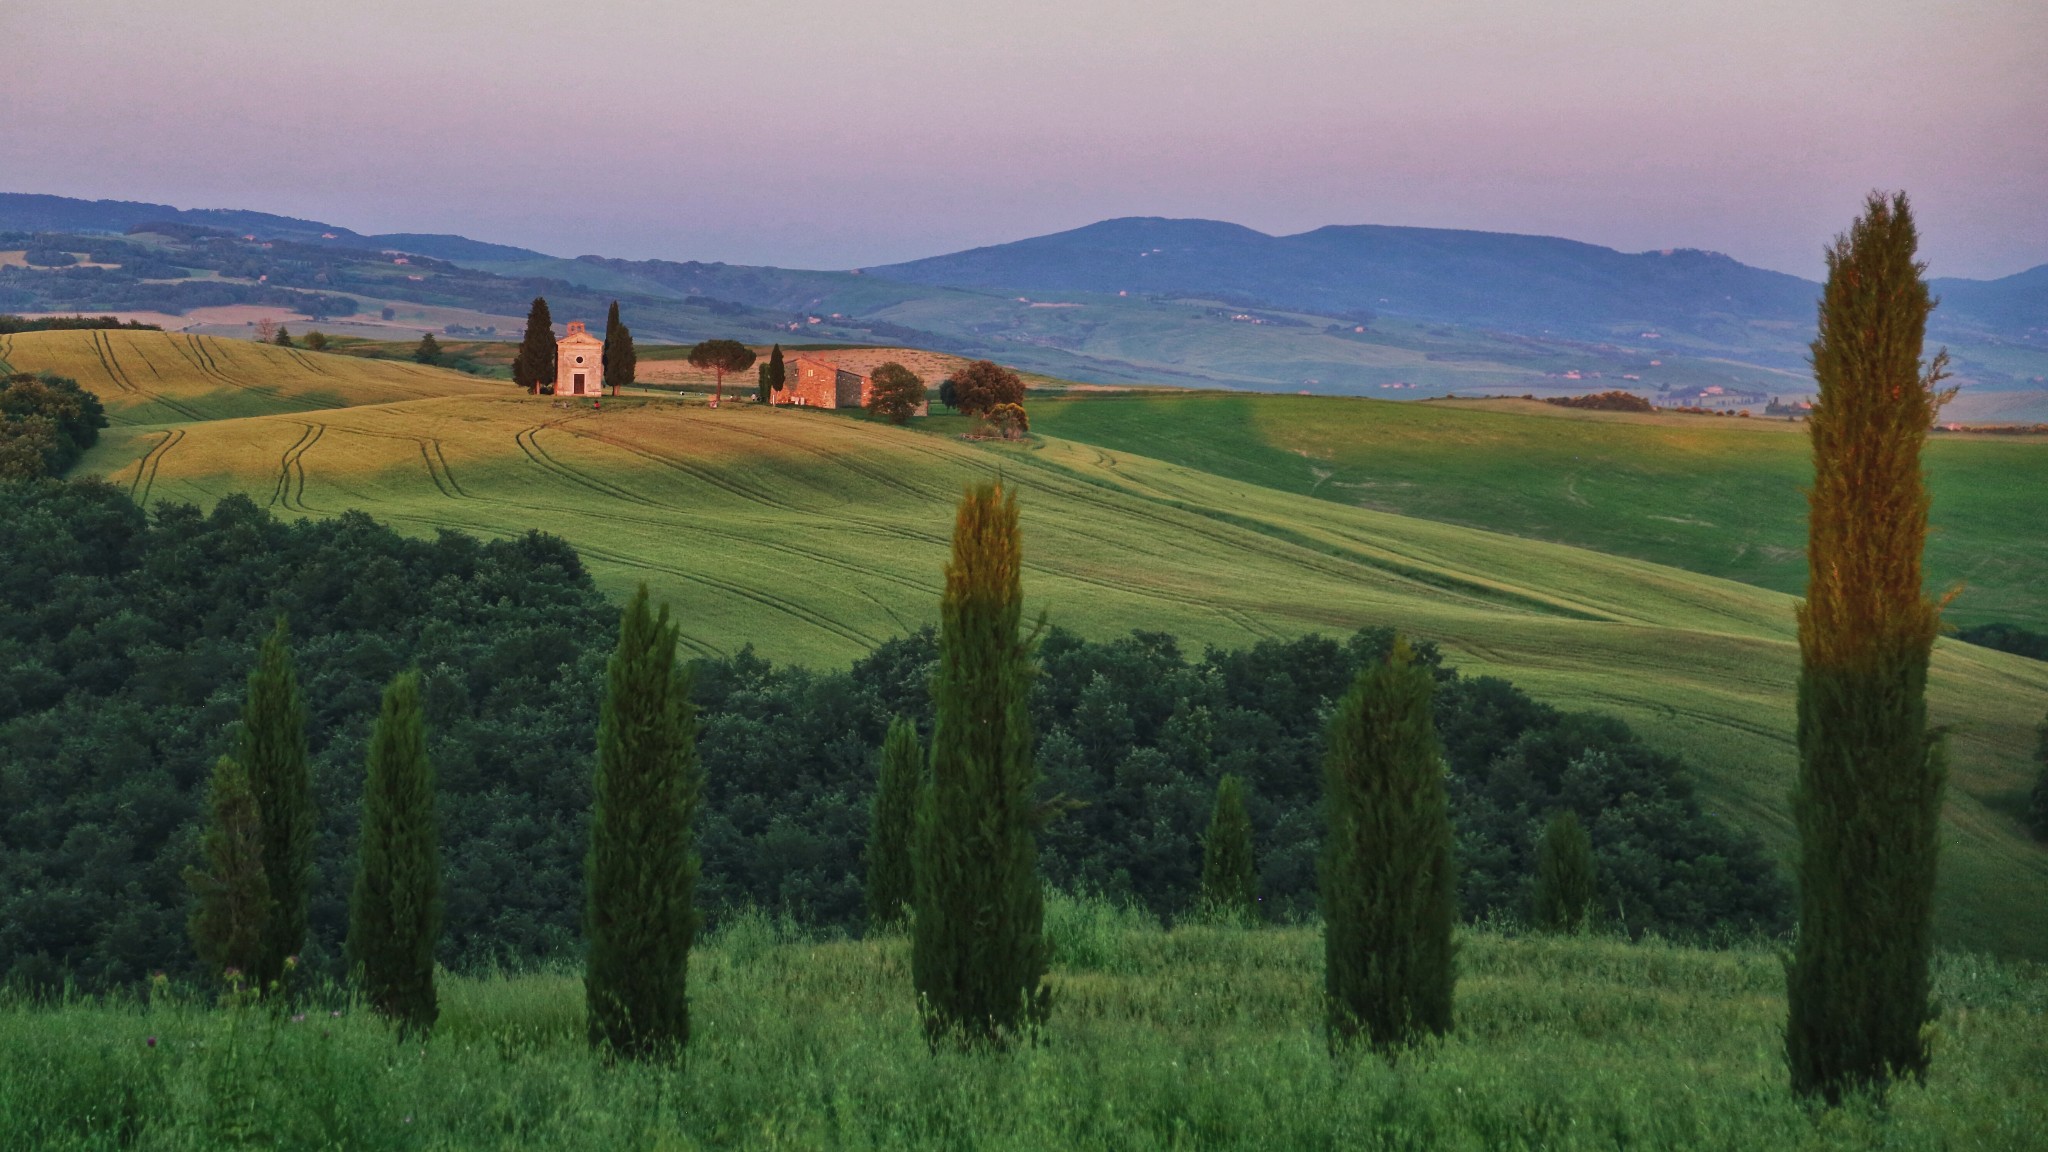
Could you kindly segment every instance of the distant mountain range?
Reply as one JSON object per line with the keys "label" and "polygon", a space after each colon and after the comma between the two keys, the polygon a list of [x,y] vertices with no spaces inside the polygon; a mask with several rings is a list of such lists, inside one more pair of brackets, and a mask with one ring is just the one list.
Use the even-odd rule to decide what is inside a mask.
{"label": "distant mountain range", "polygon": [[[341,226],[252,211],[180,209],[160,204],[0,193],[0,230],[21,233],[123,233],[151,223],[176,223],[337,251],[394,251],[431,258],[518,284],[464,286],[468,299],[507,297],[552,283],[638,300],[649,331],[683,339],[695,333],[912,344],[998,359],[1081,380],[1357,391],[1373,388],[1540,390],[1546,382],[1618,376],[1643,391],[1711,382],[1788,392],[1799,389],[1819,284],[1696,249],[1631,253],[1555,237],[1425,228],[1339,225],[1285,237],[1217,221],[1127,217],[1029,239],[857,271],[811,271],[697,262],[557,256],[453,235],[360,234]],[[2032,388],[2048,377],[2048,265],[1997,280],[1936,279],[1942,302],[1932,335],[1957,347],[1959,366],[1991,388]],[[384,278],[376,283],[394,298],[428,299],[434,290]],[[1691,377],[1668,372],[1681,358],[1700,367]]]}

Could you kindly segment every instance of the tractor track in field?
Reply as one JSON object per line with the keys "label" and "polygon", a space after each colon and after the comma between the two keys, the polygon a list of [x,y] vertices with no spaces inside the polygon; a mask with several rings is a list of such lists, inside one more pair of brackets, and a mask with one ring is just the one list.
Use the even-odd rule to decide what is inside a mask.
{"label": "tractor track in field", "polygon": [[572,435],[606,444],[664,467],[677,471],[738,498],[780,511],[802,511],[787,501],[779,500],[764,489],[757,489],[722,476],[715,469],[689,463],[681,459],[608,435],[593,431],[575,431]]}
{"label": "tractor track in field", "polygon": [[130,487],[130,495],[138,506],[146,506],[151,494],[162,458],[186,436],[185,430],[178,428],[165,430],[163,438],[137,461],[135,478]]}
{"label": "tractor track in field", "polygon": [[628,567],[666,573],[686,581],[700,584],[784,613],[873,650],[881,641],[799,604],[735,582],[650,561],[646,558],[613,552],[588,545],[577,545],[579,551]]}
{"label": "tractor track in field", "polygon": [[103,343],[103,335],[98,329],[88,333],[88,342],[102,366],[103,372],[119,391],[138,393],[141,391],[119,371],[109,357],[109,352]]}
{"label": "tractor track in field", "polygon": [[601,481],[557,460],[540,445],[537,438],[540,432],[557,427],[576,417],[565,417],[526,428],[515,434],[515,442],[530,461],[551,474],[609,498],[653,508],[667,508],[668,506],[618,486]]}
{"label": "tractor track in field", "polygon": [[320,367],[308,356],[295,347],[284,349],[293,359],[310,372],[317,375],[333,375],[329,372]]}
{"label": "tractor track in field", "polygon": [[[445,458],[441,438],[375,431],[355,426],[342,425],[336,429],[343,434],[406,442],[416,445],[430,479],[442,495],[450,499],[489,500],[472,494],[461,487]],[[493,500],[499,503],[511,503],[503,500]]]}
{"label": "tractor track in field", "polygon": [[145,389],[136,384],[121,362],[112,340],[104,331],[93,330],[91,343],[107,374],[120,390],[140,396],[145,396],[155,403],[191,421],[203,421],[206,417],[193,408],[162,393]]}
{"label": "tractor track in field", "polygon": [[[1194,534],[1226,548],[1245,548],[1246,540],[1234,539],[1219,529],[1228,528],[1265,540],[1264,551],[1275,559],[1290,559],[1281,552],[1290,548],[1296,561],[1320,557],[1313,565],[1331,576],[1347,577],[1351,574],[1324,564],[1321,560],[1371,569],[1423,595],[1451,596],[1476,606],[1496,609],[1510,608],[1540,616],[1612,623],[1611,617],[1556,604],[1510,588],[1489,586],[1471,578],[1387,556],[1372,555],[1358,547],[1318,540],[1300,531],[1253,516],[1240,516],[1100,481],[1056,463],[1019,456],[1019,462],[1068,480],[1074,487],[1067,494],[1076,501],[1109,509],[1114,505],[1085,491],[1117,492],[1129,497],[1134,504],[1150,506],[1160,511],[1148,513],[1133,507],[1127,513],[1179,532]],[[1178,512],[1184,519],[1176,521],[1163,513]],[[1203,520],[1217,527],[1197,527]]]}
{"label": "tractor track in field", "polygon": [[323,423],[302,423],[302,435],[282,453],[279,472],[270,501],[271,505],[281,505],[288,510],[310,513],[314,511],[303,502],[306,479],[302,458],[323,436],[328,426]]}

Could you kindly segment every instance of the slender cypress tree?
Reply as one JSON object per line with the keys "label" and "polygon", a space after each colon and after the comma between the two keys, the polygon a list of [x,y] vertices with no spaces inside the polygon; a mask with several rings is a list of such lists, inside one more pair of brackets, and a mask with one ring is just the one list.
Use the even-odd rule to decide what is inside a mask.
{"label": "slender cypress tree", "polygon": [[873,805],[866,854],[866,901],[871,923],[879,928],[891,928],[903,923],[913,897],[912,843],[923,775],[923,755],[915,725],[900,716],[892,721],[881,749],[879,778]]}
{"label": "slender cypress tree", "polygon": [[931,1041],[955,1034],[964,1044],[1002,1044],[1011,1033],[1041,1024],[1049,1010],[1041,885],[1036,866],[1033,790],[1035,778],[1028,710],[1032,640],[1021,635],[1021,551],[1016,500],[995,483],[969,490],[958,508],[942,603],[930,774],[918,815],[912,974]]}
{"label": "slender cypress tree", "polygon": [[780,392],[786,385],[786,370],[782,351],[778,343],[772,346],[768,361],[767,382],[772,392]]}
{"label": "slender cypress tree", "polygon": [[1930,1056],[1921,1030],[1929,1018],[1929,973],[1938,822],[1946,771],[1941,735],[1928,724],[1924,690],[1941,607],[1923,593],[1922,562],[1929,506],[1919,455],[1940,405],[1945,352],[1922,364],[1924,328],[1932,307],[1907,198],[1871,194],[1864,214],[1831,246],[1812,357],[1819,395],[1809,419],[1816,479],[1809,495],[1808,593],[1797,613],[1802,666],[1798,689],[1799,774],[1792,802],[1800,839],[1800,929],[1788,973],[1788,1061],[1794,1090],[1838,1103],[1846,1091],[1883,1088],[1893,1078],[1923,1075]]}
{"label": "slender cypress tree", "polygon": [[1538,928],[1547,932],[1576,933],[1586,924],[1595,893],[1595,868],[1590,841],[1575,811],[1563,808],[1552,816],[1540,841],[1533,899],[1533,921]]}
{"label": "slender cypress tree", "polygon": [[1223,774],[1218,783],[1210,824],[1204,842],[1204,855],[1201,879],[1201,903],[1203,912],[1219,918],[1250,922],[1256,917],[1258,879],[1253,852],[1251,825],[1246,811],[1244,785],[1235,774]]}
{"label": "slender cypress tree", "polygon": [[256,668],[250,673],[243,715],[240,762],[246,770],[263,832],[263,863],[271,902],[262,943],[250,974],[256,988],[265,992],[282,983],[290,960],[301,951],[307,930],[315,821],[305,733],[305,708],[290,653],[286,621],[281,615],[260,649]]}
{"label": "slender cypress tree", "polygon": [[767,404],[772,402],[772,389],[769,382],[769,364],[764,361],[757,365],[757,402]]}
{"label": "slender cypress tree", "polygon": [[187,926],[194,948],[210,976],[219,976],[231,970],[246,974],[255,969],[270,909],[270,895],[262,857],[263,839],[260,815],[243,766],[230,756],[218,758],[212,776],[209,797],[209,820],[200,845],[206,868],[186,868],[184,876],[197,898]]}
{"label": "slender cypress tree", "polygon": [[644,584],[623,613],[618,644],[607,665],[606,691],[600,714],[590,849],[586,864],[588,949],[585,985],[591,1045],[609,1054],[638,1058],[671,1058],[689,1042],[687,962],[698,921],[693,902],[699,863],[693,850],[693,826],[701,801],[702,780],[688,670],[677,658],[677,630],[665,605],[655,615]]}
{"label": "slender cypress tree", "polygon": [[553,385],[557,374],[557,341],[553,334],[551,315],[545,298],[536,297],[531,305],[520,347],[514,359],[512,368],[515,385],[539,395],[542,385]]}
{"label": "slender cypress tree", "polygon": [[610,303],[606,320],[600,358],[601,367],[605,380],[609,382],[613,357],[619,330],[621,326],[619,304],[615,299]]}
{"label": "slender cypress tree", "polygon": [[430,1031],[438,1016],[434,976],[434,955],[440,929],[439,864],[434,775],[427,753],[418,672],[401,673],[387,686],[371,737],[363,799],[359,864],[351,905],[347,949],[351,965],[359,971],[364,994],[373,1009],[400,1024],[402,1036],[421,1036]]}
{"label": "slender cypress tree", "polygon": [[634,385],[637,372],[637,353],[629,326],[621,324],[618,329],[616,346],[613,351],[611,364],[606,370],[606,381],[610,386],[614,397],[619,393],[619,388]]}
{"label": "slender cypress tree", "polygon": [[1321,865],[1321,901],[1325,922],[1327,1024],[1333,1049],[1362,1037],[1385,1051],[1451,1029],[1454,980],[1452,837],[1442,763],[1431,710],[1433,680],[1429,669],[1415,662],[1406,640],[1398,637],[1387,662],[1363,670],[1332,718],[1325,767],[1326,834]]}

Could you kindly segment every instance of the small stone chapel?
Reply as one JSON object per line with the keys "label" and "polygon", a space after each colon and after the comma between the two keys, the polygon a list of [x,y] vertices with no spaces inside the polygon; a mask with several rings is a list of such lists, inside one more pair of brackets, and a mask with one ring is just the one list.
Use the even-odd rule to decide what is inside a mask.
{"label": "small stone chapel", "polygon": [[558,360],[555,390],[557,396],[601,395],[604,384],[602,362],[603,342],[587,333],[584,321],[568,322],[566,335],[558,341]]}

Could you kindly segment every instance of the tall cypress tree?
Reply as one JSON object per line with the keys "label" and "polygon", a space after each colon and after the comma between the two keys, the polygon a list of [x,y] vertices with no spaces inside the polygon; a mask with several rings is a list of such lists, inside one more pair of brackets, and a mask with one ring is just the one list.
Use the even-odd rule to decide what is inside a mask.
{"label": "tall cypress tree", "polygon": [[1362,1037],[1383,1051],[1451,1029],[1455,947],[1452,940],[1455,882],[1444,771],[1432,715],[1433,678],[1428,668],[1415,662],[1406,640],[1398,637],[1387,662],[1363,670],[1332,718],[1325,767],[1326,834],[1321,865],[1321,902],[1325,923],[1327,1025],[1333,1048]]}
{"label": "tall cypress tree", "polygon": [[621,324],[618,329],[616,345],[614,349],[611,364],[606,371],[606,381],[610,386],[615,397],[621,388],[635,384],[637,369],[637,353],[629,326]]}
{"label": "tall cypress tree", "polygon": [[1204,854],[1201,881],[1201,903],[1203,912],[1222,918],[1249,922],[1256,916],[1258,879],[1253,852],[1252,829],[1246,810],[1243,783],[1235,774],[1224,774],[1218,782],[1210,824],[1204,842]]}
{"label": "tall cypress tree", "polygon": [[1586,924],[1595,893],[1595,868],[1590,841],[1575,811],[1562,808],[1550,818],[1538,847],[1538,857],[1533,899],[1533,921],[1540,930],[1573,934]]}
{"label": "tall cypress tree", "polygon": [[767,368],[767,381],[771,392],[780,392],[786,385],[786,371],[783,354],[778,342],[772,346]]}
{"label": "tall cypress tree", "polygon": [[601,368],[605,379],[609,383],[612,360],[618,333],[621,326],[619,304],[615,299],[610,303],[607,314],[600,356]]}
{"label": "tall cypress tree", "polygon": [[1797,737],[1800,765],[1792,806],[1800,836],[1800,928],[1788,974],[1788,1059],[1794,1090],[1837,1103],[1845,1092],[1924,1074],[1930,1056],[1921,1029],[1929,1019],[1929,974],[1938,823],[1946,771],[1941,735],[1928,724],[1924,690],[1941,607],[1924,594],[1922,564],[1929,505],[1919,454],[1941,403],[1946,353],[1922,363],[1924,325],[1934,305],[1916,257],[1917,235],[1906,196],[1871,195],[1864,214],[1831,247],[1812,358],[1819,394],[1809,421],[1816,477],[1809,495],[1808,592],[1797,613],[1801,653]]}
{"label": "tall cypress tree", "polygon": [[271,902],[261,943],[251,975],[257,989],[267,991],[283,982],[289,961],[301,951],[307,930],[315,822],[305,731],[305,708],[290,653],[286,621],[281,615],[260,648],[257,665],[250,675],[243,713],[240,761],[247,772],[263,833],[263,864]]}
{"label": "tall cypress tree", "polygon": [[557,342],[552,330],[552,319],[546,300],[536,296],[530,308],[521,344],[512,364],[513,378],[516,385],[537,395],[543,385],[554,385],[557,372]]}
{"label": "tall cypress tree", "polygon": [[363,799],[358,870],[351,902],[347,949],[351,965],[359,971],[365,997],[374,1010],[400,1024],[402,1035],[419,1036],[430,1031],[438,1016],[433,960],[440,929],[439,864],[434,775],[426,750],[419,673],[408,670],[388,684],[371,737]]}
{"label": "tall cypress tree", "polygon": [[1021,635],[1021,551],[1016,500],[995,483],[969,490],[958,509],[942,601],[930,777],[919,808],[912,976],[932,1042],[954,1034],[966,1044],[1001,1044],[1009,1034],[1041,1023],[1049,1012],[1041,884],[1036,868],[1033,790],[1036,778],[1028,711],[1032,640]]}
{"label": "tall cypress tree", "polygon": [[585,993],[591,1045],[607,1053],[637,1058],[671,1058],[689,1041],[687,962],[698,921],[693,901],[699,863],[693,850],[693,826],[701,801],[702,781],[688,671],[677,655],[677,630],[665,605],[655,615],[644,584],[623,613],[618,644],[609,661],[600,718],[590,847],[586,865],[588,946]]}
{"label": "tall cypress tree", "polygon": [[866,903],[871,923],[880,928],[893,927],[903,922],[913,898],[912,842],[923,775],[923,754],[914,723],[899,716],[892,721],[881,749],[879,777],[871,815],[871,824],[866,853]]}
{"label": "tall cypress tree", "polygon": [[230,970],[247,975],[256,967],[270,910],[270,893],[264,869],[261,819],[244,767],[232,757],[222,756],[216,762],[209,791],[209,819],[200,844],[205,869],[187,867],[183,875],[195,894],[195,905],[187,923],[194,948],[210,976],[220,976]]}

